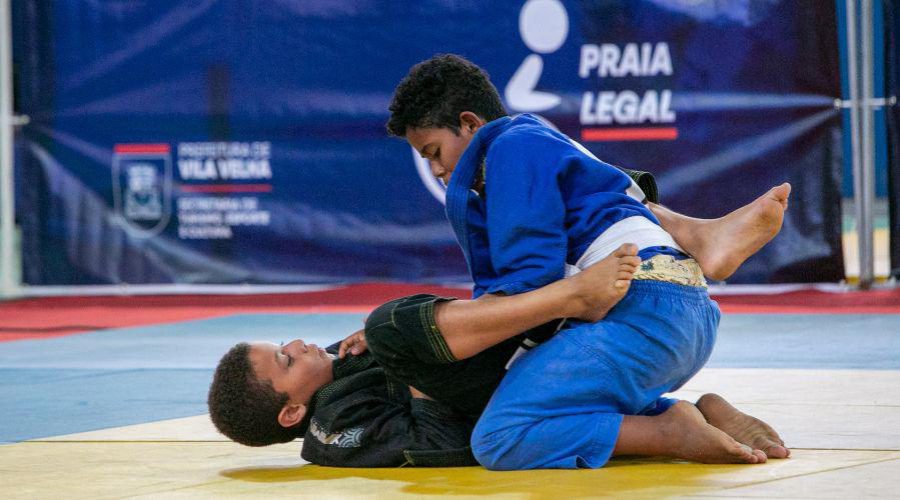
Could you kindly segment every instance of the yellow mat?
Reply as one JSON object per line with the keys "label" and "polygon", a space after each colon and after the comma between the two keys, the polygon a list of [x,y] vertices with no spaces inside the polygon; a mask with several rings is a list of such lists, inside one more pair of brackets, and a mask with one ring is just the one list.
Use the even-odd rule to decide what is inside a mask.
{"label": "yellow mat", "polygon": [[57,499],[279,497],[317,498],[421,498],[425,497],[558,499],[615,496],[624,498],[695,497],[859,498],[896,496],[900,488],[900,374],[890,371],[706,369],[677,394],[689,400],[703,392],[714,391],[726,395],[742,409],[761,416],[777,427],[793,450],[793,458],[760,465],[703,465],[653,459],[616,459],[600,470],[492,472],[477,467],[436,469],[335,469],[304,464],[299,457],[299,442],[259,449],[238,446],[217,435],[205,415],[0,446],[0,497],[17,499],[52,498]]}
{"label": "yellow mat", "polygon": [[0,447],[3,498],[41,498],[96,499],[129,498],[219,498],[227,496],[257,497],[349,498],[372,497],[475,496],[497,498],[572,498],[612,494],[630,497],[657,497],[682,495],[810,497],[853,498],[856,490],[886,494],[894,491],[900,469],[900,451],[796,450],[792,459],[771,461],[762,465],[704,465],[653,460],[615,460],[600,470],[493,472],[477,467],[434,469],[339,469],[300,464],[297,443],[250,450],[228,442],[143,442],[32,442]]}

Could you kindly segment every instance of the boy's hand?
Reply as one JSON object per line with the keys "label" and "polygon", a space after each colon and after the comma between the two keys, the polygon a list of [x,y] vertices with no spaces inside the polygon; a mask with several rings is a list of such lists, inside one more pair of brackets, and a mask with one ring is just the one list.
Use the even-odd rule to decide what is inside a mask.
{"label": "boy's hand", "polygon": [[367,342],[365,336],[365,330],[362,329],[355,332],[343,340],[340,345],[338,355],[342,360],[348,352],[353,355],[358,355],[364,353],[367,349]]}

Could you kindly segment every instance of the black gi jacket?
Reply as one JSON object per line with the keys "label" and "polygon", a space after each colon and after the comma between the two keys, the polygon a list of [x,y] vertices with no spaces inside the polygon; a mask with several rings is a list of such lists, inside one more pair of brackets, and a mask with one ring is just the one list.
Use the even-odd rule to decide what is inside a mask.
{"label": "black gi jacket", "polygon": [[[453,466],[477,465],[469,447],[469,440],[474,423],[439,402],[411,397],[408,387],[387,378],[384,371],[369,353],[356,356],[348,355],[333,362],[334,381],[323,387],[313,395],[307,415],[302,424],[306,428],[301,455],[303,459],[318,465],[342,467]],[[336,354],[338,343],[326,349],[329,353]]]}

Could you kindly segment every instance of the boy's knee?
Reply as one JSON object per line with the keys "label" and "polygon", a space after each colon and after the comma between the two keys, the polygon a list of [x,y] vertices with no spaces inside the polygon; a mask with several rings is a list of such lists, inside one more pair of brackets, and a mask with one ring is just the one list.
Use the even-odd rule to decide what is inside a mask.
{"label": "boy's knee", "polygon": [[471,449],[476,460],[484,467],[490,470],[516,470],[515,464],[509,463],[509,442],[503,434],[508,433],[495,430],[484,423],[485,419],[481,418],[472,433],[470,441]]}
{"label": "boy's knee", "polygon": [[366,320],[365,329],[365,334],[368,347],[373,356],[383,365],[392,363],[399,359],[414,357],[415,353],[425,334],[418,319],[417,311],[423,302],[433,301],[435,297],[423,294],[395,299],[380,306],[373,311]]}
{"label": "boy's knee", "polygon": [[406,354],[402,346],[402,338],[403,334],[390,319],[393,307],[393,303],[387,303],[376,309],[368,318],[365,325],[365,336],[368,349],[372,355],[381,366],[386,367],[392,366],[397,360]]}
{"label": "boy's knee", "polygon": [[478,463],[489,470],[499,470],[497,456],[494,452],[494,446],[492,446],[483,441],[480,441],[476,444],[473,436],[471,447],[473,455]]}
{"label": "boy's knee", "polygon": [[392,320],[392,313],[397,301],[396,300],[381,305],[372,312],[365,321],[365,336],[369,349],[374,354],[382,348],[396,333],[396,328]]}

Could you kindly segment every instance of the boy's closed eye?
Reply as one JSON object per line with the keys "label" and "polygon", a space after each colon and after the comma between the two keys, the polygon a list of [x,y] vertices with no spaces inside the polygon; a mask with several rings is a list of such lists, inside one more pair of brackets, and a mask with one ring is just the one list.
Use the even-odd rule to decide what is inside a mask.
{"label": "boy's closed eye", "polygon": [[286,357],[288,361],[287,362],[287,367],[290,367],[293,363],[293,357],[283,352],[284,342],[283,340],[279,345],[282,355]]}

